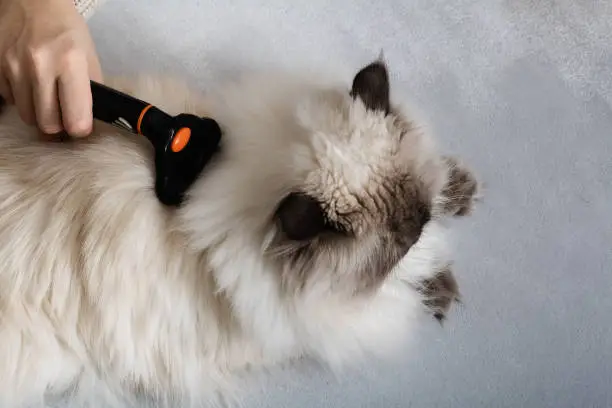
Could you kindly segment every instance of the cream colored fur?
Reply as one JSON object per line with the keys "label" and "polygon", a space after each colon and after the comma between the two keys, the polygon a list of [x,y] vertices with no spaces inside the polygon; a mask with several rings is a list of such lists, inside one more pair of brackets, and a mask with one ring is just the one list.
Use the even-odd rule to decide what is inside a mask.
{"label": "cream colored fur", "polygon": [[[326,269],[301,291],[282,290],[280,266],[263,255],[273,232],[271,220],[276,204],[295,183],[339,183],[357,189],[370,182],[368,172],[389,145],[384,137],[372,139],[371,132],[384,134],[390,124],[368,113],[359,101],[353,101],[347,94],[350,77],[329,86],[313,81],[269,75],[223,86],[203,100],[182,83],[146,77],[112,80],[108,83],[151,102],[172,113],[191,112],[216,118],[224,130],[223,153],[208,166],[181,210],[166,209],[153,195],[152,150],[144,140],[98,122],[90,139],[66,144],[38,142],[35,131],[22,125],[12,107],[0,116],[0,396],[5,407],[28,403],[38,405],[53,393],[71,392],[73,403],[109,401],[113,406],[127,405],[133,392],[181,397],[183,406],[211,405],[237,396],[236,378],[248,368],[266,367],[300,357],[310,357],[338,370],[369,354],[386,355],[408,352],[406,346],[423,311],[422,298],[412,287],[447,263],[444,225],[434,219],[427,224],[419,241],[373,293],[355,295],[333,285]],[[413,131],[412,166],[437,164],[434,145],[423,131]],[[445,180],[445,173],[435,167],[431,176],[437,192]],[[334,178],[322,180],[317,166],[325,166]],[[346,259],[339,263],[350,269],[357,260]]]}

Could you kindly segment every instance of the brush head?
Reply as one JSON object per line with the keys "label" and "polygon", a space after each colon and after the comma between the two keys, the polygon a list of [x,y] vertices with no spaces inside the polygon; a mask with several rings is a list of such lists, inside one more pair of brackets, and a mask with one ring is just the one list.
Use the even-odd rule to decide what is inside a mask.
{"label": "brush head", "polygon": [[155,158],[156,174],[155,191],[158,198],[164,205],[177,206],[183,202],[186,192],[199,176],[206,165],[218,149],[221,138],[221,129],[215,120],[208,118],[202,118],[189,114],[181,114],[172,118],[168,131],[152,140],[155,148]]}

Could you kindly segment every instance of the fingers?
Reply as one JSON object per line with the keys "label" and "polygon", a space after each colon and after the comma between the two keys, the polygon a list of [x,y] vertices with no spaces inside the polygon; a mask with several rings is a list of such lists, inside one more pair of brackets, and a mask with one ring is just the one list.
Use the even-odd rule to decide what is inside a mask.
{"label": "fingers", "polygon": [[54,134],[59,132],[63,129],[58,100],[58,94],[56,76],[53,68],[43,56],[42,58],[33,58],[33,79],[32,83],[35,115],[40,130],[45,134]]}
{"label": "fingers", "polygon": [[54,47],[49,46],[36,49],[23,47],[11,48],[1,56],[0,67],[0,94],[8,104],[15,104],[21,118],[26,124],[37,126],[42,134],[51,135],[65,132],[74,137],[84,137],[91,133],[93,125],[92,100],[90,78],[102,82],[101,68],[94,50],[87,50],[69,39]]}
{"label": "fingers", "polygon": [[19,115],[24,122],[30,125],[34,125],[36,121],[33,104],[32,89],[31,81],[28,74],[28,70],[24,70],[19,59],[13,52],[9,51],[5,57],[3,68],[10,88],[11,98],[17,107]]}
{"label": "fingers", "polygon": [[34,90],[34,105],[37,123],[41,131],[46,134],[52,134],[60,132],[63,128],[58,101],[57,83],[53,78],[45,81],[35,83]]}
{"label": "fingers", "polygon": [[71,136],[78,137],[83,137],[89,135],[91,131],[93,119],[92,114],[92,99],[88,64],[86,58],[77,53],[69,53],[66,57],[64,68],[61,73],[58,80],[58,90],[59,102],[61,106],[61,116],[64,128]]}
{"label": "fingers", "polygon": [[73,137],[84,137],[91,133],[93,120],[92,113],[92,101],[90,83],[90,71],[97,80],[101,80],[101,71],[99,65],[95,60],[92,68],[90,68],[85,54],[71,49],[58,59],[44,53],[33,54],[26,59],[13,57],[10,53],[5,58],[2,71],[6,77],[0,76],[0,93],[5,99],[7,103],[14,103],[23,121],[30,125],[37,125],[44,134],[56,134],[64,130]]}
{"label": "fingers", "polygon": [[0,0],[1,9],[0,18],[0,93],[6,102],[14,104],[24,122],[38,127],[42,133],[56,134],[64,131],[72,136],[87,136],[91,131],[93,122],[91,92],[89,78],[101,81],[102,75],[94,44],[85,21],[77,11],[72,1],[61,0],[53,1],[53,7],[42,1],[28,1],[27,8],[19,1],[4,1]]}
{"label": "fingers", "polygon": [[27,78],[21,77],[12,77],[11,80],[15,102],[21,119],[28,125],[36,125],[36,119],[34,111],[34,107],[31,82]]}

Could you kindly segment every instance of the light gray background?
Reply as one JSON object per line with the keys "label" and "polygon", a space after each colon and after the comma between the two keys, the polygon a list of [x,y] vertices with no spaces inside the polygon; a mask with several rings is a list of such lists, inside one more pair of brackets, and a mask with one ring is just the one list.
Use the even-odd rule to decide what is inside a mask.
{"label": "light gray background", "polygon": [[254,391],[249,407],[538,407],[612,407],[612,0],[483,0],[479,1],[377,0],[308,1],[260,0],[109,0],[90,21],[105,70],[112,73],[131,73],[139,70],[171,72],[189,77],[203,90],[213,82],[250,66],[314,64],[358,68],[384,49],[392,71],[395,96],[408,95],[424,111],[446,149],[466,157],[487,184],[485,199],[472,219],[457,222],[457,271],[466,305],[454,311],[445,327],[426,327],[418,347],[391,365],[379,365],[337,381],[310,374],[271,378],[262,391]]}

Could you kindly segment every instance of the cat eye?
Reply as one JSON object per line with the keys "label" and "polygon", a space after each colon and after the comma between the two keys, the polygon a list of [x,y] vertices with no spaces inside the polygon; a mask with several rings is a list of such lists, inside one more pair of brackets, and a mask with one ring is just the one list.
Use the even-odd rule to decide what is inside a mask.
{"label": "cat eye", "polygon": [[324,233],[347,234],[348,232],[341,225],[331,222],[326,215],[320,202],[314,198],[304,193],[291,193],[282,200],[276,211],[276,217],[284,234],[289,240],[302,241],[310,240]]}
{"label": "cat eye", "polygon": [[319,202],[311,196],[301,193],[291,193],[281,201],[276,212],[276,215],[284,234],[291,240],[301,241],[308,240],[313,238],[326,229],[326,218],[323,210]]}

